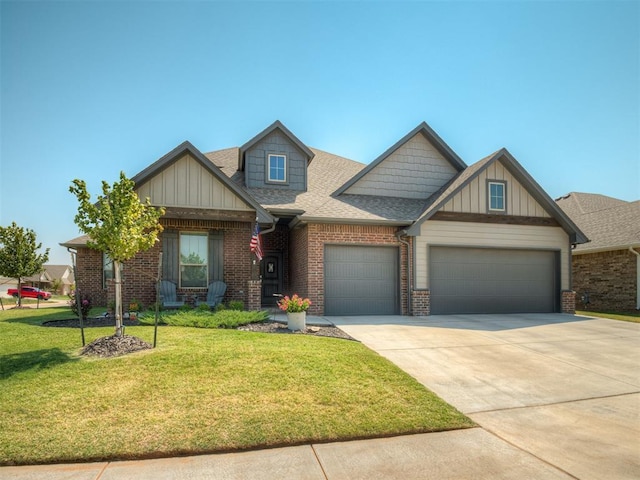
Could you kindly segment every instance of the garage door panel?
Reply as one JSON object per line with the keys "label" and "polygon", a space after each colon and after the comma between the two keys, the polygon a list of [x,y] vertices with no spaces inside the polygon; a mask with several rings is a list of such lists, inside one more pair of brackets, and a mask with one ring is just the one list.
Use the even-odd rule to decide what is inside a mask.
{"label": "garage door panel", "polygon": [[398,280],[398,249],[394,247],[327,245],[325,249],[325,315],[332,315],[394,314],[398,313],[398,293],[399,289]]}
{"label": "garage door panel", "polygon": [[557,308],[557,266],[556,253],[552,251],[443,247],[431,247],[429,254],[430,261],[431,309],[432,314],[461,313],[515,313],[554,312]]}

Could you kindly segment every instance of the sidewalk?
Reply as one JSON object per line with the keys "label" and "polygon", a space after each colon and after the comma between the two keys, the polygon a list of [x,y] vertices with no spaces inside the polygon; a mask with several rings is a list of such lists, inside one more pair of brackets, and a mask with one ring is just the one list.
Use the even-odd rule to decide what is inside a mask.
{"label": "sidewalk", "polygon": [[459,479],[463,478],[500,479],[568,479],[573,478],[480,428],[463,430],[358,441],[308,445],[246,452],[135,461],[105,462],[86,464],[0,467],[0,480],[171,480],[175,479],[204,480],[284,479],[307,480],[358,480]]}

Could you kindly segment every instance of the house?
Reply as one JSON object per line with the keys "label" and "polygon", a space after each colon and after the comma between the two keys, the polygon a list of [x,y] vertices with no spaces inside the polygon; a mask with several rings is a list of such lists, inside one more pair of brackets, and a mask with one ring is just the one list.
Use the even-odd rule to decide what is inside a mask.
{"label": "house", "polygon": [[[39,288],[55,293],[63,295],[69,294],[74,283],[74,278],[72,268],[67,265],[43,265],[43,271],[39,274],[28,277],[22,278],[22,284]],[[0,295],[6,296],[8,288],[17,288],[18,283],[16,278],[0,277]],[[57,279],[60,285],[57,292],[53,292],[53,284]]]}
{"label": "house", "polygon": [[555,201],[563,210],[590,239],[589,243],[579,245],[572,251],[573,279],[574,289],[577,294],[577,304],[583,309],[599,311],[631,311],[640,309],[640,201],[629,202],[599,194],[571,192]]}
{"label": "house", "polygon": [[[250,310],[275,304],[277,294],[297,293],[312,299],[311,315],[488,313],[501,312],[573,312],[575,298],[571,288],[571,247],[588,239],[505,148],[469,166],[424,122],[367,165],[307,146],[278,120],[239,147],[204,153],[186,141],[133,177],[139,196],[167,209],[161,221],[164,228],[159,244],[124,264],[124,299],[136,298],[147,306],[155,301],[154,277],[171,280],[190,303],[206,293],[207,283],[221,279],[228,285],[225,301],[241,299]],[[86,247],[86,236],[63,243],[77,252],[77,280],[79,288],[92,296],[95,304],[106,303],[112,274],[108,258]],[[264,258],[259,262],[248,247],[256,221],[260,227]]]}

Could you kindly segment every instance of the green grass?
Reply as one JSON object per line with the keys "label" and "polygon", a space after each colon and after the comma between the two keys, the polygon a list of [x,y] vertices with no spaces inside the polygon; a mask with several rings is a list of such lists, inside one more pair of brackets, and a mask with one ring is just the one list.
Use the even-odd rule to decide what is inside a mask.
{"label": "green grass", "polygon": [[638,323],[640,323],[640,312],[629,313],[615,312],[602,312],[580,311],[576,311],[577,316],[578,315],[590,316],[594,317],[605,318],[624,321]]}
{"label": "green grass", "polygon": [[[315,336],[264,334],[225,329],[206,329],[166,326],[159,329],[157,349],[110,359],[89,359],[77,356],[81,346],[79,329],[40,327],[42,321],[70,317],[67,307],[0,311],[0,465],[139,458],[236,450],[455,429],[473,426],[473,422],[421,386],[418,382],[358,342]],[[152,342],[153,327],[127,327],[127,333]],[[87,342],[113,333],[113,328],[86,328]]]}

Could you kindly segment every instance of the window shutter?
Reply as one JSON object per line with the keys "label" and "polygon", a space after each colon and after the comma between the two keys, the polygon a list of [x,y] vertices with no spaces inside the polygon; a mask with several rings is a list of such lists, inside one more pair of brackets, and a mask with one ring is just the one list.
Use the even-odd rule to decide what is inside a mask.
{"label": "window shutter", "polygon": [[211,232],[209,236],[209,283],[217,280],[224,281],[224,263],[223,234],[219,232]]}
{"label": "window shutter", "polygon": [[173,230],[165,230],[162,234],[162,249],[163,253],[162,258],[162,279],[174,282],[177,286],[179,278],[179,257],[178,232]]}

